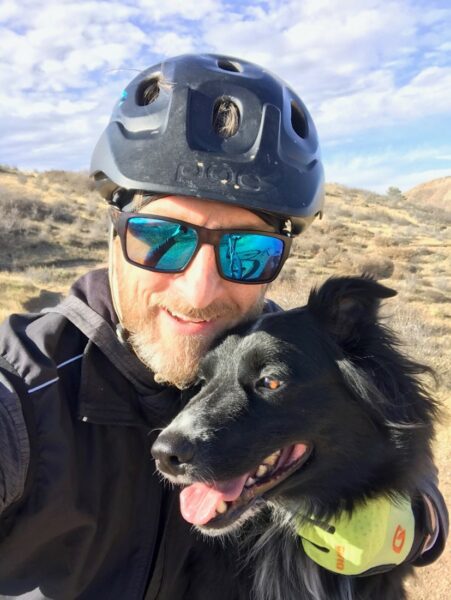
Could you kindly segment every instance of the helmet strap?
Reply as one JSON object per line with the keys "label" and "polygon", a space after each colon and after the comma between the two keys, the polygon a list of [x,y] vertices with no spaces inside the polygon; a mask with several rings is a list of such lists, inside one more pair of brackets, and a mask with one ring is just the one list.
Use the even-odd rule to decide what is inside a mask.
{"label": "helmet strap", "polygon": [[110,287],[113,306],[121,326],[123,320],[118,287],[115,259],[114,242],[115,236],[115,232],[112,222],[109,228],[109,249],[108,272],[109,281]]}

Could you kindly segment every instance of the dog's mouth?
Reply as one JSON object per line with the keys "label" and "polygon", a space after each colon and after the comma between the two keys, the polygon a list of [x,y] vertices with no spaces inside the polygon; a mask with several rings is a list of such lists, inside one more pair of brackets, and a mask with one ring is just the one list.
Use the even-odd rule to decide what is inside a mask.
{"label": "dog's mouth", "polygon": [[263,460],[256,469],[228,481],[215,481],[211,483],[196,482],[184,488],[180,494],[180,504],[181,512],[185,520],[195,525],[210,528],[222,529],[234,522],[256,502],[258,498],[284,481],[305,463],[311,452],[311,446],[303,443],[298,443],[285,448],[277,450]]}

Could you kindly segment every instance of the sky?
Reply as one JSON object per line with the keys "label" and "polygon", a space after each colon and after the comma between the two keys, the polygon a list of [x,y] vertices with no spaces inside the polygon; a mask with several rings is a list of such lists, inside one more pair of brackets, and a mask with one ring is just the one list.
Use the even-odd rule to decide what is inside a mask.
{"label": "sky", "polygon": [[0,0],[0,163],[28,170],[88,170],[92,151],[124,86],[140,71],[167,57],[186,53],[213,52],[256,62],[285,79],[306,103],[318,128],[327,181],[384,193],[390,185],[405,191],[422,182],[451,174],[451,0],[124,0],[120,2],[91,0]]}

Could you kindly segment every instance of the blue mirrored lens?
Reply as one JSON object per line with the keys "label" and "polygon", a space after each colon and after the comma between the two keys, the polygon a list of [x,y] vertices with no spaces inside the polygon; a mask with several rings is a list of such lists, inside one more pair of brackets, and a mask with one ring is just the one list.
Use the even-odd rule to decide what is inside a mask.
{"label": "blue mirrored lens", "polygon": [[256,280],[265,281],[271,279],[279,267],[284,248],[283,241],[274,237],[249,233],[226,233],[221,238],[219,249],[220,265],[224,275],[231,279],[251,282]]}
{"label": "blue mirrored lens", "polygon": [[184,269],[191,258],[196,248],[198,239],[196,231],[182,224],[147,217],[131,217],[127,223],[126,246],[126,252],[129,259],[137,264],[165,271],[180,271]]}

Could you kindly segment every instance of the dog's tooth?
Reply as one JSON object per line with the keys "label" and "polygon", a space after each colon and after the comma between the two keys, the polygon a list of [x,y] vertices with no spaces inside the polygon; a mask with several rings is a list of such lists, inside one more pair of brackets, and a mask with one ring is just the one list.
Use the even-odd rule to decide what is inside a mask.
{"label": "dog's tooth", "polygon": [[220,514],[224,514],[227,510],[227,504],[226,502],[222,500],[218,506],[216,508],[216,512]]}
{"label": "dog's tooth", "polygon": [[252,477],[248,477],[247,481],[246,479],[245,487],[249,487],[255,484],[257,480]]}
{"label": "dog's tooth", "polygon": [[268,470],[269,470],[267,466],[263,464],[261,464],[258,468],[256,472],[256,476],[258,477],[262,477],[267,474]]}
{"label": "dog's tooth", "polygon": [[274,465],[277,461],[280,455],[280,451],[276,451],[278,452],[275,452],[264,459],[263,464],[271,466],[275,466]]}

